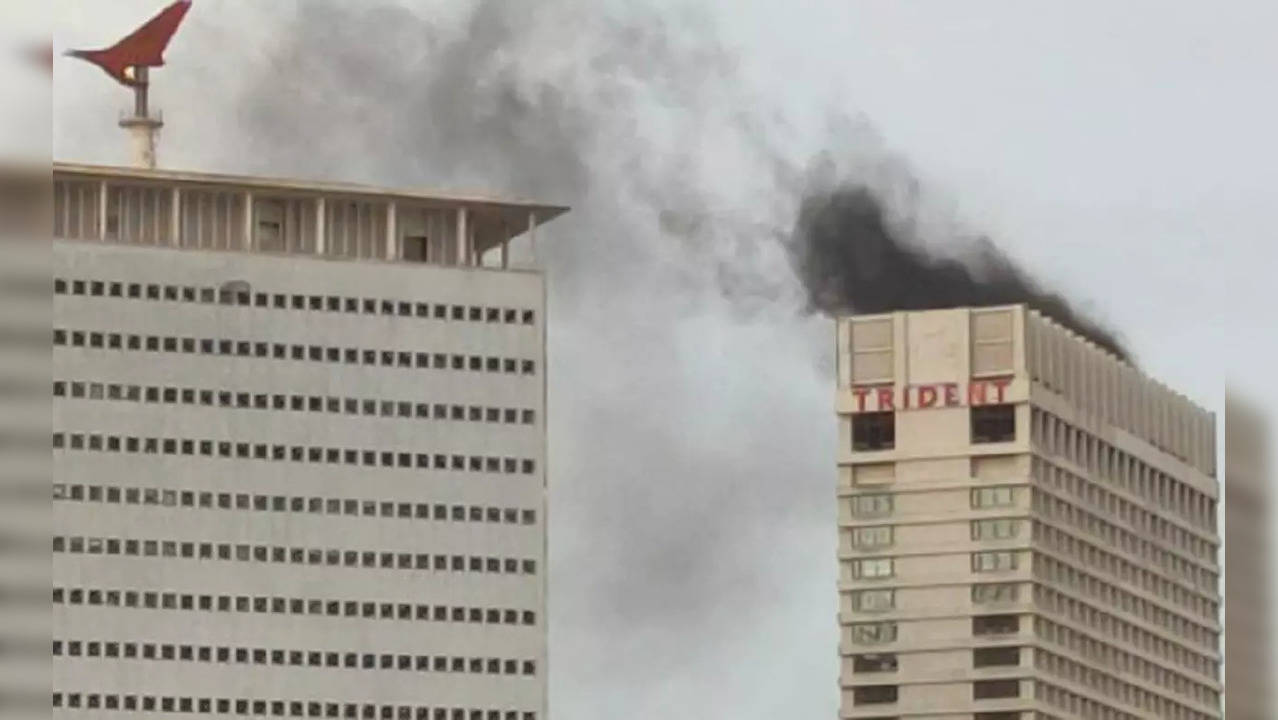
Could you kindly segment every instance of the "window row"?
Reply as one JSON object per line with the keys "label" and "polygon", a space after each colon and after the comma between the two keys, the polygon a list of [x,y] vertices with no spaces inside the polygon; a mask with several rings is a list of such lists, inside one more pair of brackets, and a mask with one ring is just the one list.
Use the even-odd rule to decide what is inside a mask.
{"label": "window row", "polygon": [[290,598],[275,596],[220,595],[110,589],[53,587],[52,592],[53,605],[92,606],[168,610],[265,614],[282,614],[407,621],[458,622],[532,626],[536,624],[536,612],[528,610],[348,600]]}
{"label": "window row", "polygon": [[1036,683],[1035,698],[1047,704],[1062,709],[1076,717],[1095,718],[1104,718],[1104,720],[1146,720],[1140,716],[1114,709],[1110,705],[1099,702],[1093,698],[1075,693],[1060,687],[1040,681]]}
{"label": "window row", "polygon": [[54,295],[66,295],[241,306],[251,307],[421,318],[426,319],[527,325],[535,325],[536,315],[533,309],[524,309],[353,297],[348,296],[254,292],[245,288],[197,286],[77,279],[53,278]]}
{"label": "window row", "polygon": [[537,519],[537,510],[520,508],[433,503],[416,503],[347,498],[331,498],[183,490],[152,487],[123,487],[56,483],[52,485],[54,501],[78,501],[151,506],[300,513],[460,522],[479,522],[534,525]]}
{"label": "window row", "polygon": [[1032,498],[1032,504],[1039,517],[1088,537],[1104,547],[1121,553],[1129,560],[1165,578],[1192,586],[1193,591],[1211,597],[1218,593],[1218,575],[1186,557],[1123,527],[1096,513],[1086,510],[1073,498],[1065,497],[1055,488],[1035,488]]}
{"label": "window row", "polygon": [[[859,518],[879,518],[892,515],[895,510],[895,495],[888,493],[865,493],[851,496],[850,501],[851,516]],[[1011,486],[990,486],[977,488],[971,490],[971,508],[978,509],[1015,506],[1016,490]]]}
{"label": "window row", "polygon": [[71,640],[53,639],[52,656],[191,662],[381,670],[470,673],[532,676],[536,674],[536,662],[529,660],[454,656],[371,653],[177,644],[123,641]]}
{"label": "window row", "polygon": [[[1080,505],[1128,526],[1137,534],[1155,541],[1150,548],[1173,549],[1198,561],[1201,566],[1209,568],[1218,563],[1216,541],[1204,538],[1197,532],[1186,530],[1178,521],[1170,521],[1151,509],[1149,503],[1129,499],[1098,483],[1035,457],[1031,464],[1032,475],[1042,487],[1052,490],[1058,494],[1072,498]],[[1097,532],[1107,532],[1101,527]]]}
{"label": "window row", "polygon": [[[851,643],[859,645],[880,645],[895,642],[898,636],[898,627],[896,621],[857,622],[849,626]],[[1014,634],[1019,632],[1019,615],[984,615],[972,617],[973,636],[979,637]]]}
{"label": "window row", "polygon": [[1186,696],[1199,703],[1216,702],[1216,692],[1209,686],[1183,673],[1176,671],[1115,646],[1110,638],[1099,640],[1062,624],[1040,617],[1035,620],[1036,635],[1041,639],[1081,656],[1090,667],[1099,668],[1101,673],[1107,675],[1139,678],[1149,683],[1181,696]]}
{"label": "window row", "polygon": [[55,432],[52,437],[52,448],[57,449],[135,454],[195,456],[300,462],[479,472],[533,474],[536,466],[532,459],[416,453],[379,450],[237,442],[222,440],[120,436],[91,433],[71,433]]}
{"label": "window row", "polygon": [[1035,651],[1035,666],[1049,674],[1086,687],[1095,693],[1151,713],[1156,717],[1168,720],[1211,720],[1213,716],[1202,713],[1188,705],[1147,690],[1132,683],[1127,682],[1119,677],[1099,670],[1092,665],[1078,662],[1060,655],[1040,649]]}
{"label": "window row", "polygon": [[[1014,404],[971,407],[969,411],[970,440],[974,444],[1013,442],[1016,438],[1016,416]],[[896,411],[891,411],[854,413],[851,417],[852,439],[852,449],[857,452],[892,450],[896,447]]]}
{"label": "window row", "polygon": [[536,574],[536,560],[528,559],[382,551],[366,551],[257,545],[242,543],[220,543],[164,540],[147,540],[69,536],[54,536],[52,540],[53,553],[175,558],[340,567],[518,574]]}
{"label": "window row", "polygon": [[1081,429],[1074,427],[1054,416],[1036,409],[1032,416],[1032,440],[1049,454],[1061,457],[1086,470],[1088,474],[1102,478],[1111,484],[1173,515],[1203,533],[1214,533],[1217,529],[1216,500],[1174,477],[1158,470]]}
{"label": "window row", "polygon": [[1174,665],[1215,681],[1219,681],[1219,665],[1216,660],[1200,650],[1196,650],[1179,638],[1173,640],[1120,618],[1114,614],[1041,585],[1036,585],[1034,591],[1036,607],[1089,628],[1094,628],[1105,637],[1110,638],[1130,650],[1165,659]]}
{"label": "window row", "polygon": [[429,419],[530,425],[536,422],[536,411],[529,408],[510,408],[313,395],[250,392],[170,386],[147,386],[132,384],[54,380],[52,387],[53,396],[81,399],[192,405],[228,408],[358,415],[369,417]]}
{"label": "window row", "polygon": [[1102,606],[1124,613],[1141,621],[1168,631],[1172,634],[1208,651],[1214,652],[1218,649],[1219,635],[1215,630],[1167,610],[1154,602],[1127,591],[1125,587],[1101,579],[1090,573],[1077,569],[1046,554],[1039,554],[1034,564],[1034,575],[1043,581],[1061,585],[1092,599]]}
{"label": "window row", "polygon": [[[882,612],[896,609],[896,590],[891,588],[876,588],[853,591],[850,595],[852,610],[859,612]],[[993,604],[1014,602],[1019,601],[1020,585],[1016,583],[980,583],[972,585],[971,594],[973,604]]]}
{"label": "window row", "polygon": [[52,708],[97,711],[101,710],[152,713],[210,714],[263,717],[342,718],[348,720],[536,720],[536,712],[501,709],[454,708],[307,700],[269,700],[245,698],[168,696],[54,691],[52,695]]}
{"label": "window row", "polygon": [[1035,522],[1034,531],[1036,543],[1085,566],[1094,574],[1103,574],[1127,587],[1135,588],[1150,594],[1188,614],[1208,622],[1214,622],[1218,619],[1216,603],[1191,590],[1186,589],[1180,583],[1167,580],[1144,565],[1131,562],[1099,545],[1076,538],[1071,533],[1060,530],[1044,522]]}
{"label": "window row", "polygon": [[[972,682],[972,700],[1011,698],[1021,697],[1021,681],[1017,679],[1001,679],[999,680],[978,680]],[[863,685],[852,688],[853,706],[896,703],[899,699],[899,690],[897,685]]]}
{"label": "window row", "polygon": [[536,362],[531,359],[471,355],[297,344],[241,340],[149,335],[54,328],[53,345],[125,351],[143,351],[334,363],[354,365],[483,372],[532,375],[536,374]]}

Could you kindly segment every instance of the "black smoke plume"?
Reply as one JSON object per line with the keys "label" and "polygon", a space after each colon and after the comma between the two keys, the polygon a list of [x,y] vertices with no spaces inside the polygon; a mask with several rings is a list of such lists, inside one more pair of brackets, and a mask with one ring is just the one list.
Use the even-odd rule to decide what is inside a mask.
{"label": "black smoke plume", "polygon": [[897,220],[880,193],[865,184],[849,183],[810,191],[801,202],[791,245],[792,259],[813,308],[831,315],[1025,303],[1128,363],[1130,355],[1115,334],[1082,315],[1063,297],[1046,289],[984,236],[969,243],[961,257],[942,257],[923,248],[910,223]]}

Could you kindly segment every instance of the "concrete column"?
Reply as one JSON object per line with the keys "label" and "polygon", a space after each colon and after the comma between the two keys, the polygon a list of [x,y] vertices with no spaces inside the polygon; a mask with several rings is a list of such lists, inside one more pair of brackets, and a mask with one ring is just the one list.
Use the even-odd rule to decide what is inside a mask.
{"label": "concrete column", "polygon": [[459,266],[465,264],[468,253],[468,239],[469,235],[468,220],[468,210],[463,207],[458,209],[457,222],[456,245],[456,262]]}
{"label": "concrete column", "polygon": [[528,218],[528,232],[532,257],[535,265],[537,262],[536,239],[537,222],[535,212],[530,211]]}
{"label": "concrete column", "polygon": [[169,224],[169,245],[178,248],[181,244],[181,208],[182,196],[180,188],[176,186],[171,189],[170,213]]}
{"label": "concrete column", "polygon": [[316,234],[315,241],[315,251],[317,255],[324,255],[326,248],[326,203],[325,198],[320,197],[316,199],[316,206],[315,229]]}
{"label": "concrete column", "polygon": [[102,181],[99,185],[98,206],[98,240],[105,241],[107,236],[109,201],[109,186],[106,181]]}
{"label": "concrete column", "polygon": [[396,260],[400,259],[400,254],[398,246],[397,227],[397,207],[394,201],[388,203],[386,211],[387,213],[386,218],[385,259],[390,260]]}
{"label": "concrete column", "polygon": [[254,227],[254,197],[252,192],[245,192],[243,196],[244,209],[243,222],[243,236],[241,245],[241,249],[247,251],[253,250],[255,246]]}

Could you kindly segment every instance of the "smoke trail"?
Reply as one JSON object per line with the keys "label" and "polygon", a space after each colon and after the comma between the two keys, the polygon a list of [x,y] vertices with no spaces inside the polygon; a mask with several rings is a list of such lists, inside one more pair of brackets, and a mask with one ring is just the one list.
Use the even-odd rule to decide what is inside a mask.
{"label": "smoke trail", "polygon": [[802,271],[796,283],[792,256],[803,270],[825,260],[784,241],[800,209],[802,155],[783,150],[788,129],[742,82],[711,21],[696,12],[572,0],[519,3],[483,0],[459,13],[415,11],[390,3],[303,0],[255,64],[255,79],[237,100],[235,136],[210,146],[209,160],[223,162],[225,146],[237,149],[235,170],[409,185],[463,185],[568,204],[574,211],[548,227],[540,249],[550,277],[551,597],[551,693],[556,718],[829,717],[837,704],[835,609],[834,424],[830,416],[829,323],[804,311],[818,275]]}
{"label": "smoke trail", "polygon": [[[828,351],[830,328],[820,318],[806,318],[778,230],[788,224],[793,196],[777,191],[776,168],[788,165],[769,144],[785,130],[759,115],[710,23],[696,12],[654,11],[627,3],[482,1],[459,16],[413,12],[385,3],[304,0],[259,65],[269,72],[237,100],[237,138],[250,143],[245,159],[253,171],[410,185],[465,185],[568,204],[574,211],[546,228],[539,246],[550,277],[551,695],[556,718],[829,717],[837,703],[834,562],[836,538],[832,485],[835,425],[828,411],[831,378],[812,359]],[[777,653],[793,658],[778,670]]]}
{"label": "smoke trail", "polygon": [[[795,231],[789,241],[793,262],[813,308],[832,315],[957,307],[1025,303],[1127,362],[1131,357],[1115,334],[1080,313],[1062,296],[1047,290],[987,238],[959,239],[956,257],[941,256],[924,248],[917,225],[918,182],[907,176],[900,210],[891,206],[892,194],[862,178],[839,182],[816,178],[808,187],[799,209]],[[813,171],[818,177],[831,172],[824,166]]]}

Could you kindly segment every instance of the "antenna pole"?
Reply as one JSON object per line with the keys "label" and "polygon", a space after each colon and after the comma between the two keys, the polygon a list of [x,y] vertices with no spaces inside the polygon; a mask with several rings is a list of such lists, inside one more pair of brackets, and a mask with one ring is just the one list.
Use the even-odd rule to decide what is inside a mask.
{"label": "antenna pole", "polygon": [[134,108],[132,116],[122,118],[119,124],[132,135],[134,147],[134,164],[140,168],[151,169],[156,168],[156,153],[157,135],[163,124],[162,118],[151,116],[149,109],[149,68],[144,66],[134,66]]}

